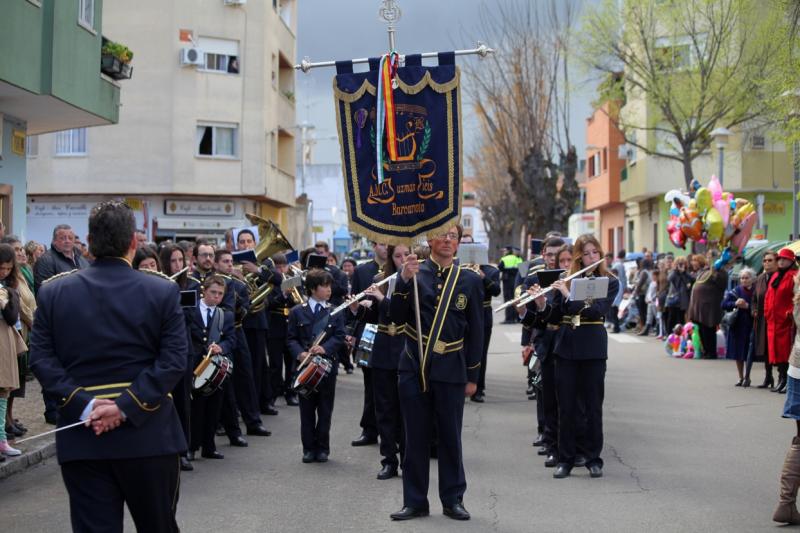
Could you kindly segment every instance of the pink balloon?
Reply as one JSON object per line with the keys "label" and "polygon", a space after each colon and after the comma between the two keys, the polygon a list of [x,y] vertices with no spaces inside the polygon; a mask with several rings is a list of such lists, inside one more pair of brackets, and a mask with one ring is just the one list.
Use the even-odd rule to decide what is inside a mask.
{"label": "pink balloon", "polygon": [[731,239],[731,245],[736,251],[737,255],[741,253],[749,240],[756,222],[757,214],[753,211],[745,217],[740,224],[738,229]]}
{"label": "pink balloon", "polygon": [[724,199],[720,198],[720,199],[714,201],[714,206],[718,211],[722,218],[724,226],[728,224],[730,213],[730,203]]}
{"label": "pink balloon", "polygon": [[715,175],[712,175],[711,179],[707,188],[711,192],[712,198],[714,202],[722,198],[722,187],[718,179]]}

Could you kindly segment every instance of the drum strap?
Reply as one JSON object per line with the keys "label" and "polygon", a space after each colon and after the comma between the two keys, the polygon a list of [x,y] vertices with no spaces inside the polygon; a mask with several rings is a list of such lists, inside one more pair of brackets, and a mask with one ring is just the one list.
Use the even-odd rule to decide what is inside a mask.
{"label": "drum strap", "polygon": [[312,342],[326,329],[329,323],[330,319],[330,313],[326,310],[328,309],[324,309],[316,316],[317,320],[312,324]]}

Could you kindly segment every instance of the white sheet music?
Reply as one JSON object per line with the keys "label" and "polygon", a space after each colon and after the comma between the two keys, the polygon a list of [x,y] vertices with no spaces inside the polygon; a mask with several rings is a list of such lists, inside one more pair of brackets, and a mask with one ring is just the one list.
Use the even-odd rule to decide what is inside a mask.
{"label": "white sheet music", "polygon": [[570,300],[575,301],[595,300],[605,298],[608,293],[609,278],[605,277],[600,277],[596,278],[577,278],[570,281]]}

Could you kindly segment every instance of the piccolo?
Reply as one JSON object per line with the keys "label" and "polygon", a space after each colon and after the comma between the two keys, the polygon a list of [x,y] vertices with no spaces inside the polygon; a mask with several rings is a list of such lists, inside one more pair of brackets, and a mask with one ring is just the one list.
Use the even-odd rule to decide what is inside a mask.
{"label": "piccolo", "polygon": [[[351,305],[353,303],[362,300],[366,295],[366,290],[357,294],[334,309],[330,314],[332,316],[340,312]],[[389,282],[389,281],[397,276],[397,273],[396,273],[370,286],[379,287]]]}
{"label": "piccolo", "polygon": [[[503,310],[512,305],[516,307],[523,306],[553,290],[554,286],[550,286],[534,294],[531,294],[524,292],[517,297],[497,307],[494,311],[496,313]],[[595,263],[564,278],[562,281],[568,281],[588,271],[592,270],[606,259],[601,259]]]}

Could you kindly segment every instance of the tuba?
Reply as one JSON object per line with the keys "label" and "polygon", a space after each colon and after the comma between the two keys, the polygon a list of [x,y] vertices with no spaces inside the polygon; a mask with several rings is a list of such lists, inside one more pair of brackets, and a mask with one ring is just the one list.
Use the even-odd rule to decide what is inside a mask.
{"label": "tuba", "polygon": [[[293,248],[276,223],[253,214],[246,214],[247,221],[258,227],[259,241],[254,250],[258,262],[262,263],[276,253]],[[257,274],[249,273],[244,277],[249,289],[251,304],[250,313],[254,314],[262,311],[266,304],[265,300],[274,287],[271,283],[260,284],[260,280]]]}

